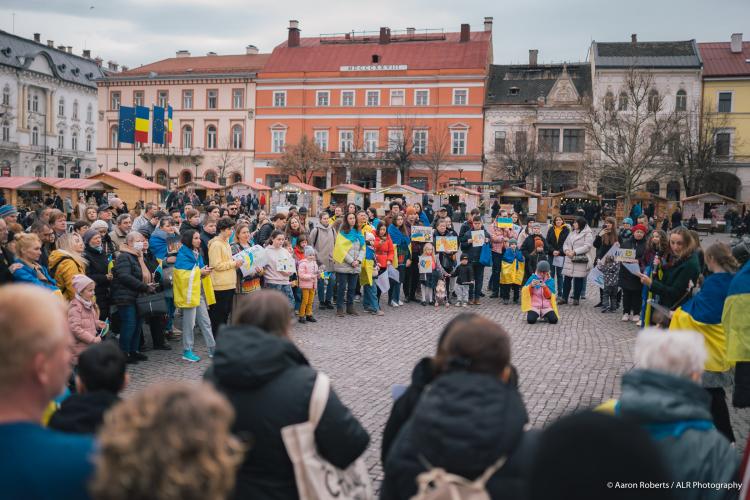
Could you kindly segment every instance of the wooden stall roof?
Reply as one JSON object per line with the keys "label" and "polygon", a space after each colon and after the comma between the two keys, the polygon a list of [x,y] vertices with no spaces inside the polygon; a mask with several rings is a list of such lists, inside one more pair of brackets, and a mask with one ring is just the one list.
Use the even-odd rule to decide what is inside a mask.
{"label": "wooden stall roof", "polygon": [[451,186],[444,189],[443,192],[455,192],[477,196],[481,196],[481,192],[473,190],[462,186]]}
{"label": "wooden stall roof", "polygon": [[680,199],[682,203],[688,202],[697,200],[706,197],[710,197],[715,198],[720,201],[737,204],[741,203],[737,200],[717,193],[712,192],[708,192]]}
{"label": "wooden stall roof", "polygon": [[272,188],[262,184],[261,183],[240,181],[225,187],[225,189],[230,189],[235,186],[245,186],[257,191],[271,191]]}
{"label": "wooden stall roof", "polygon": [[292,186],[297,188],[298,189],[303,191],[320,192],[321,190],[315,186],[300,182],[288,182],[286,185],[281,187],[282,191],[285,186]]}
{"label": "wooden stall roof", "polygon": [[[659,200],[664,201],[668,201],[668,198],[657,195],[647,191],[638,191],[631,194],[631,199]],[[620,195],[615,199],[625,199],[626,195]]]}
{"label": "wooden stall roof", "polygon": [[178,188],[182,189],[187,187],[191,187],[199,189],[216,190],[220,190],[224,189],[224,187],[216,183],[210,181],[202,180],[195,181],[191,181],[187,183],[178,186]]}
{"label": "wooden stall roof", "polygon": [[326,189],[325,188],[324,192],[330,192],[334,194],[340,194],[347,193],[353,191],[358,193],[367,194],[373,192],[370,190],[354,184],[340,184]]}
{"label": "wooden stall roof", "polygon": [[541,193],[537,193],[517,186],[512,186],[496,191],[497,196],[504,197],[532,197],[539,198],[542,196]]}
{"label": "wooden stall roof", "polygon": [[556,193],[550,193],[549,197],[575,198],[581,198],[599,200],[602,198],[598,195],[581,190],[577,189],[570,189]]}
{"label": "wooden stall roof", "polygon": [[166,189],[164,186],[150,181],[142,177],[137,176],[133,174],[124,172],[108,171],[110,172],[103,172],[95,174],[89,177],[89,179],[99,179],[109,177],[126,183],[137,188],[144,190],[158,190],[160,191]]}
{"label": "wooden stall roof", "polygon": [[12,177],[0,177],[0,189],[21,190],[41,190],[45,183],[36,177],[31,177],[16,176]]}
{"label": "wooden stall roof", "polygon": [[102,180],[87,178],[80,179],[66,178],[39,178],[42,182],[60,190],[74,190],[97,191],[102,191],[115,189],[112,185]]}
{"label": "wooden stall roof", "polygon": [[396,184],[386,187],[382,187],[374,191],[385,194],[392,193],[403,193],[407,191],[417,194],[426,194],[427,192],[418,188],[412,186],[400,184]]}

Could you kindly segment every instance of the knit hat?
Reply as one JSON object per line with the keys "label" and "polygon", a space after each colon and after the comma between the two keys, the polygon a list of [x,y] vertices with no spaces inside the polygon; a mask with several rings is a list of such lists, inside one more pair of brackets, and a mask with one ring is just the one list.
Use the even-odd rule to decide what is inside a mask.
{"label": "knit hat", "polygon": [[305,257],[313,256],[317,255],[316,254],[314,247],[308,245],[308,246],[305,247],[304,252]]}
{"label": "knit hat", "polygon": [[544,246],[544,240],[542,239],[543,238],[537,237],[535,241],[535,247],[538,248],[543,248]]}
{"label": "knit hat", "polygon": [[95,282],[84,274],[75,274],[72,279],[72,285],[78,295],[88,286]]}
{"label": "knit hat", "polygon": [[631,225],[633,224],[633,220],[631,218],[627,217],[623,219],[623,224],[627,224]]}
{"label": "knit hat", "polygon": [[647,233],[647,231],[646,227],[642,224],[637,224],[631,228],[633,232],[638,231],[640,231],[644,233]]}
{"label": "knit hat", "polygon": [[542,260],[537,263],[536,270],[537,273],[546,273],[550,272],[550,266],[548,261],[546,261]]}
{"label": "knit hat", "polygon": [[100,234],[97,230],[93,229],[89,229],[84,233],[83,237],[83,241],[85,245],[89,244],[92,238]]}
{"label": "knit hat", "polygon": [[106,221],[100,220],[96,220],[91,224],[90,229],[92,230],[109,229],[109,226]]}
{"label": "knit hat", "polygon": [[0,218],[5,218],[3,217],[18,215],[18,213],[15,207],[11,205],[4,205],[0,207]]}

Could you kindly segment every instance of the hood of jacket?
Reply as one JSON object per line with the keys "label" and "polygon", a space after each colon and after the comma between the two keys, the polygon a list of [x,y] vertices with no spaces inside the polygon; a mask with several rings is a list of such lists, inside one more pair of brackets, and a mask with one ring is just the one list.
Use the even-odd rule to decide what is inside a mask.
{"label": "hood of jacket", "polygon": [[441,375],[434,383],[426,388],[414,412],[412,430],[414,443],[417,449],[429,461],[465,477],[474,477],[483,471],[487,464],[495,461],[504,454],[510,455],[520,442],[525,424],[529,419],[520,395],[516,389],[496,378],[488,375],[458,371]]}
{"label": "hood of jacket", "polygon": [[710,396],[707,391],[698,384],[686,378],[651,370],[634,369],[622,377],[622,393],[619,403],[620,412],[624,416],[634,418],[641,422],[668,422],[688,420],[712,420],[710,409]]}
{"label": "hood of jacket", "polygon": [[53,250],[49,256],[48,263],[48,268],[51,269],[60,263],[62,260],[67,258],[72,260],[77,266],[77,262],[72,254],[64,250],[55,249],[57,250]]}
{"label": "hood of jacket", "polygon": [[119,401],[119,397],[107,391],[96,391],[72,395],[64,401],[59,410],[53,414],[50,426],[54,429],[72,433],[94,433],[102,423],[104,413],[113,405]]}
{"label": "hood of jacket", "polygon": [[221,339],[217,346],[212,365],[205,377],[216,381],[222,387],[241,389],[255,389],[265,385],[287,369],[300,365],[309,365],[308,361],[291,341],[266,333],[256,327],[244,325],[223,327],[221,331]]}

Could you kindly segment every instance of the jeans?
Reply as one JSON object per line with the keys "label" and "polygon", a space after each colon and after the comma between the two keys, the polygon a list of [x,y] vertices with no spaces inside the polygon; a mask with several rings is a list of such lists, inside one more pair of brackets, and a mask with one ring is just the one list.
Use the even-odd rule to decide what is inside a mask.
{"label": "jeans", "polygon": [[474,282],[475,284],[471,293],[470,291],[470,300],[478,300],[480,297],[480,295],[483,285],[484,266],[478,263],[472,263],[472,267],[474,272]]}
{"label": "jeans", "polygon": [[337,309],[342,310],[345,306],[349,307],[353,306],[355,293],[359,277],[359,274],[351,273],[336,273],[337,278]]}
{"label": "jeans", "polygon": [[120,334],[119,343],[121,350],[125,353],[134,353],[138,351],[140,339],[140,333],[143,322],[143,317],[138,316],[137,309],[134,303],[129,305],[119,305],[118,308],[120,320]]}
{"label": "jeans", "polygon": [[229,317],[232,307],[235,290],[233,289],[225,290],[215,291],[215,296],[216,302],[209,307],[209,315],[213,334],[216,339],[220,325],[228,323]]}
{"label": "jeans", "polygon": [[165,328],[166,331],[172,331],[174,323],[174,316],[176,309],[173,297],[166,297],[167,307],[167,318]]}
{"label": "jeans", "polygon": [[308,317],[312,316],[312,311],[314,299],[315,292],[315,288],[306,288],[301,290],[301,300],[298,314],[300,318],[301,317]]}
{"label": "jeans", "polygon": [[279,291],[285,295],[289,301],[290,305],[294,310],[295,307],[295,300],[290,284],[283,285],[277,284],[272,284],[270,283],[265,286],[270,289],[274,289]]}
{"label": "jeans", "polygon": [[563,299],[567,301],[570,294],[571,288],[571,284],[573,288],[573,300],[579,300],[581,296],[583,285],[585,278],[581,277],[574,277],[564,276],[563,293]]}
{"label": "jeans", "polygon": [[466,285],[456,284],[455,289],[457,297],[457,302],[466,303],[468,302],[469,298],[470,285],[464,284]]}
{"label": "jeans", "polygon": [[492,252],[492,268],[489,285],[489,289],[495,294],[499,293],[500,282],[499,284],[501,270],[502,254],[494,252]]}
{"label": "jeans", "polygon": [[377,284],[375,284],[375,277],[373,277],[373,285],[365,285],[363,288],[363,304],[364,308],[376,312],[380,309],[377,291]]}
{"label": "jeans", "polygon": [[295,313],[299,311],[302,300],[302,296],[301,289],[298,287],[294,287],[292,288],[292,292],[294,299],[294,307]]}
{"label": "jeans", "polygon": [[551,266],[551,277],[555,279],[556,290],[559,291],[562,289],[563,281],[563,274],[562,276],[563,267]]}
{"label": "jeans", "polygon": [[211,325],[206,302],[205,296],[202,292],[199,306],[192,308],[183,308],[183,334],[182,332],[183,348],[186,351],[192,351],[194,344],[194,328],[197,322],[202,334],[207,347],[212,350],[216,344],[212,334]]}
{"label": "jeans", "polygon": [[335,273],[331,273],[326,286],[326,281],[322,278],[318,278],[318,294],[319,302],[322,306],[325,303],[331,303],[334,297],[335,277]]}

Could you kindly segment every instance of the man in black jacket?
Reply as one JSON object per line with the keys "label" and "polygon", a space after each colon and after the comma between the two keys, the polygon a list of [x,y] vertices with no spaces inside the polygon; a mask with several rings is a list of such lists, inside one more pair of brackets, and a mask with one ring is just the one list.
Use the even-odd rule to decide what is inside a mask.
{"label": "man in black jacket", "polygon": [[12,282],[12,274],[10,270],[10,267],[13,263],[14,258],[11,252],[6,247],[8,236],[8,231],[6,221],[0,218],[0,285]]}

